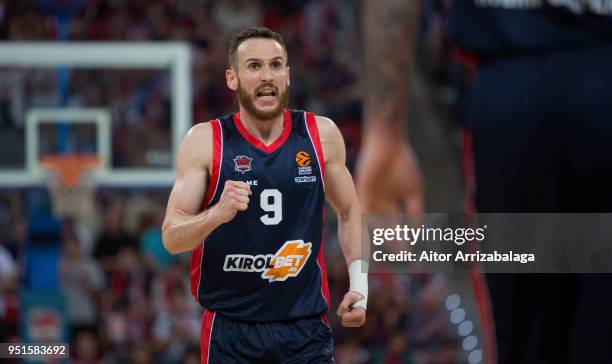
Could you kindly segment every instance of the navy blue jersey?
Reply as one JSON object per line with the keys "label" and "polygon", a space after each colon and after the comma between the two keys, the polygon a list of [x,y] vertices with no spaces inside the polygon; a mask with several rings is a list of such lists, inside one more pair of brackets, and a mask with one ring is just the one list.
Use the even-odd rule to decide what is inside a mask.
{"label": "navy blue jersey", "polygon": [[229,318],[247,321],[278,321],[319,316],[327,310],[329,298],[322,243],[324,196],[324,164],[318,131],[314,115],[303,111],[284,110],[284,129],[278,140],[267,147],[250,134],[241,123],[239,114],[230,115],[211,121],[214,135],[212,173],[204,207],[218,203],[226,180],[243,181],[250,184],[252,193],[247,211],[238,212],[233,220],[220,226],[211,233],[201,246],[193,251],[191,261],[192,292],[201,305]]}
{"label": "navy blue jersey", "polygon": [[576,0],[563,1],[555,0],[455,0],[452,5],[447,24],[448,35],[460,48],[486,56],[504,55],[514,53],[544,51],[588,46],[604,42],[612,42],[612,2],[597,0],[580,1]]}

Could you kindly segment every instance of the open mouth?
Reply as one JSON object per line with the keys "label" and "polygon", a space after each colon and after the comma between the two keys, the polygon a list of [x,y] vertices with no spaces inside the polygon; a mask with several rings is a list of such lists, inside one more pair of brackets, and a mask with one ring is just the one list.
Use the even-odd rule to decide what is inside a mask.
{"label": "open mouth", "polygon": [[275,90],[271,89],[261,89],[263,90],[259,90],[256,94],[257,98],[270,99],[275,98],[277,94]]}

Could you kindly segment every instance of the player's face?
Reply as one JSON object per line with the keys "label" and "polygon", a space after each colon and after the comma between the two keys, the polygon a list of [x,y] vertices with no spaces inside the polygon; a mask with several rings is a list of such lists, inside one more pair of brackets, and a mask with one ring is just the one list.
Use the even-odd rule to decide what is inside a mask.
{"label": "player's face", "polygon": [[280,44],[270,39],[252,38],[241,43],[237,50],[238,69],[236,76],[236,90],[241,106],[258,120],[269,120],[279,116],[288,103],[289,69],[285,52]]}

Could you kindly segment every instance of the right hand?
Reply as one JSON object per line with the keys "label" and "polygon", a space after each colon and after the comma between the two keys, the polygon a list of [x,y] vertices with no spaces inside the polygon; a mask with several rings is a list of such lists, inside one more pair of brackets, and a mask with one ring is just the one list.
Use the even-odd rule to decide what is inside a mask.
{"label": "right hand", "polygon": [[217,213],[222,224],[231,221],[236,215],[238,211],[245,211],[248,207],[249,197],[252,193],[250,189],[250,185],[244,182],[229,180],[225,182],[224,188],[219,201],[215,206],[216,213]]}

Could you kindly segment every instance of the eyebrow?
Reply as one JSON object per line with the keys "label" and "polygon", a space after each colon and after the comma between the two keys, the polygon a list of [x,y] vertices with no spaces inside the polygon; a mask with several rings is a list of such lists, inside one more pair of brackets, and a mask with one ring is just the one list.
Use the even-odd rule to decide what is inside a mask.
{"label": "eyebrow", "polygon": [[[247,58],[249,59],[245,60],[245,63],[251,61],[260,61],[263,59],[257,58]],[[280,56],[278,56],[273,58],[269,61],[281,60],[282,62],[283,58]]]}

